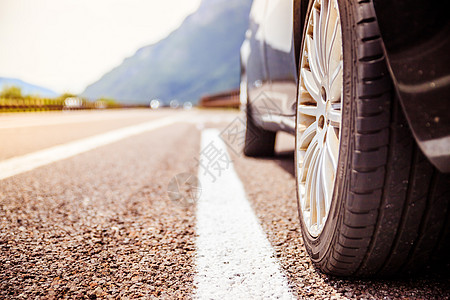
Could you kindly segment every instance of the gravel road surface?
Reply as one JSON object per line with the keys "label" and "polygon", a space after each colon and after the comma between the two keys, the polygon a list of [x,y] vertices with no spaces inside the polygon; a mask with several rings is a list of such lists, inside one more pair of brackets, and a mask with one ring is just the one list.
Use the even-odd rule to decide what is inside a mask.
{"label": "gravel road surface", "polygon": [[[200,158],[208,154],[201,145],[204,129],[218,128],[220,133],[241,116],[237,112],[225,111],[116,110],[118,111],[0,115],[0,162],[51,147],[170,116],[179,116],[179,122],[117,141],[0,181],[0,298],[126,299],[131,298],[154,299],[194,298],[206,295],[214,299],[219,299],[251,295],[255,298],[265,297],[252,282],[264,266],[252,265],[253,272],[232,275],[233,282],[240,276],[240,282],[245,282],[246,293],[239,293],[239,284],[227,287],[210,285],[206,294],[204,285],[196,284],[196,276],[210,272],[200,265],[198,252],[210,258],[217,254],[230,256],[239,268],[248,269],[244,255],[239,261],[240,253],[252,253],[274,264],[287,284],[281,286],[284,290],[270,294],[271,298],[288,294],[301,299],[450,299],[450,282],[448,268],[439,273],[429,271],[415,278],[383,280],[360,280],[336,278],[323,275],[311,265],[302,241],[297,217],[293,163],[293,138],[287,135],[279,135],[277,143],[277,156],[272,159],[253,159],[244,157],[232,147],[227,148],[237,176],[245,192],[242,201],[247,201],[268,247],[264,253],[244,240],[246,231],[233,233],[222,226],[222,238],[230,238],[240,246],[226,250],[202,246],[205,228],[199,231],[197,203],[193,201],[176,201],[168,196],[167,186],[173,177],[181,173],[201,175]],[[231,187],[219,185],[227,180],[217,180],[217,186],[209,185],[208,196],[220,189],[226,194]],[[217,202],[217,211],[227,211],[234,202],[229,202]],[[208,264],[216,271],[223,267],[224,261]],[[214,238],[215,226],[208,231]]]}

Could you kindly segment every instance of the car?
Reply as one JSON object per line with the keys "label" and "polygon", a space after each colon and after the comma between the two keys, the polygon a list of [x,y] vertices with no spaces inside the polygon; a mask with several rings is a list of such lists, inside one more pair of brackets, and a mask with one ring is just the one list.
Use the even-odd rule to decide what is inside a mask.
{"label": "car", "polygon": [[450,162],[450,23],[444,2],[368,0],[253,0],[249,25],[241,51],[240,102],[246,117],[246,131],[243,153],[248,156],[273,156],[277,132],[284,131],[295,136],[295,171],[299,217],[303,241],[311,260],[322,271],[331,275],[362,277],[369,276],[393,276],[413,273],[430,264],[448,265],[449,234]]}
{"label": "car", "polygon": [[178,100],[174,99],[169,101],[170,105],[169,103],[170,107],[170,108],[174,109],[178,109],[180,106],[180,102]]}
{"label": "car", "polygon": [[157,99],[152,99],[150,102],[149,108],[150,106],[150,108],[155,110],[159,108],[160,108],[161,104],[161,100]]}
{"label": "car", "polygon": [[183,103],[183,109],[188,110],[192,109],[193,107],[193,106],[192,102],[188,101],[187,101]]}
{"label": "car", "polygon": [[63,110],[71,110],[82,109],[83,107],[83,99],[82,99],[78,97],[67,97],[64,101]]}

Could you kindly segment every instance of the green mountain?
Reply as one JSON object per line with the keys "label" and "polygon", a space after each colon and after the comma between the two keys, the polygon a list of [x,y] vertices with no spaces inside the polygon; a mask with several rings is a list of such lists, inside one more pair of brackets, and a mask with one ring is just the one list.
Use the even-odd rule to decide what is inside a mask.
{"label": "green mountain", "polygon": [[180,27],[158,43],[141,48],[131,57],[125,59],[123,63],[106,74],[99,80],[86,88],[82,95],[92,99],[103,97],[110,97],[125,103],[147,103],[154,98],[158,98],[166,102],[172,99],[177,99],[182,102],[187,101],[197,102],[202,95],[237,88],[239,84],[239,50],[244,39],[252,0],[203,0],[198,10],[186,18]]}
{"label": "green mountain", "polygon": [[22,93],[22,95],[37,95],[41,97],[49,98],[53,98],[59,96],[59,94],[51,90],[41,86],[39,86],[25,82],[19,79],[14,78],[0,77],[0,91],[7,87],[15,86],[20,88]]}

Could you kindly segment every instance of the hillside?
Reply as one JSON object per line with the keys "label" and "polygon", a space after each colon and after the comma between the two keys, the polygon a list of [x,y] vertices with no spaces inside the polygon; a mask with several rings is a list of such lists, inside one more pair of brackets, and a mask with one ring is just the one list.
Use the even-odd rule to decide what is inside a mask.
{"label": "hillside", "polygon": [[58,96],[59,94],[49,89],[39,86],[28,83],[23,81],[19,79],[3,77],[0,77],[0,90],[1,90],[6,86],[15,86],[20,87],[23,95],[38,95],[45,98],[53,98]]}
{"label": "hillside", "polygon": [[197,102],[202,95],[235,88],[239,86],[239,50],[244,38],[248,23],[248,17],[252,0],[203,0],[198,10],[186,18],[182,25],[166,38],[155,44],[141,48],[131,57],[125,59],[122,64],[104,75],[101,79],[87,87],[82,95],[92,99],[104,96],[114,98],[122,102],[135,103],[147,103],[153,98],[159,98],[166,102],[172,99]]}

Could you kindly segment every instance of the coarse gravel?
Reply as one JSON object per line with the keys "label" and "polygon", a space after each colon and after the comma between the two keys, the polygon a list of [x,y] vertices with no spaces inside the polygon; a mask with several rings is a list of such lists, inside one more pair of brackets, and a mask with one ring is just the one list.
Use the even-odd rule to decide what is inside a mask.
{"label": "coarse gravel", "polygon": [[[211,127],[225,128],[228,124],[206,123],[196,125],[194,116],[191,123],[180,123],[126,139],[119,142],[0,181],[0,299],[18,298],[45,299],[63,298],[70,299],[126,299],[130,298],[157,299],[190,298],[194,295],[196,219],[195,204],[173,202],[167,195],[167,186],[170,180],[179,173],[198,173],[197,160],[200,150],[200,129]],[[344,279],[324,275],[312,265],[302,241],[297,213],[295,187],[292,137],[281,134],[277,143],[278,154],[275,158],[257,159],[236,155],[231,151],[235,169],[244,186],[247,197],[272,246],[293,293],[300,299],[450,299],[450,285],[449,274],[428,273],[416,278],[385,280],[368,280]],[[49,141],[63,140],[65,126],[61,126],[61,131],[56,130],[54,139]],[[210,112],[202,110],[201,115],[207,121]],[[226,112],[226,116],[233,120],[233,113]]]}
{"label": "coarse gravel", "polygon": [[442,273],[430,272],[415,278],[383,280],[363,280],[339,278],[325,275],[312,265],[302,240],[297,211],[294,166],[294,141],[292,137],[285,134],[279,134],[277,144],[277,155],[273,158],[249,158],[242,155],[233,157],[236,169],[246,190],[248,198],[265,231],[288,278],[291,288],[299,299],[450,299],[450,273]]}
{"label": "coarse gravel", "polygon": [[196,172],[194,157],[199,153],[199,134],[194,125],[178,124],[131,138],[5,180],[0,182],[0,298],[77,298],[84,299],[107,298],[179,298],[192,294],[194,266],[194,206],[184,205],[168,200],[167,185],[171,178],[181,172]]}

